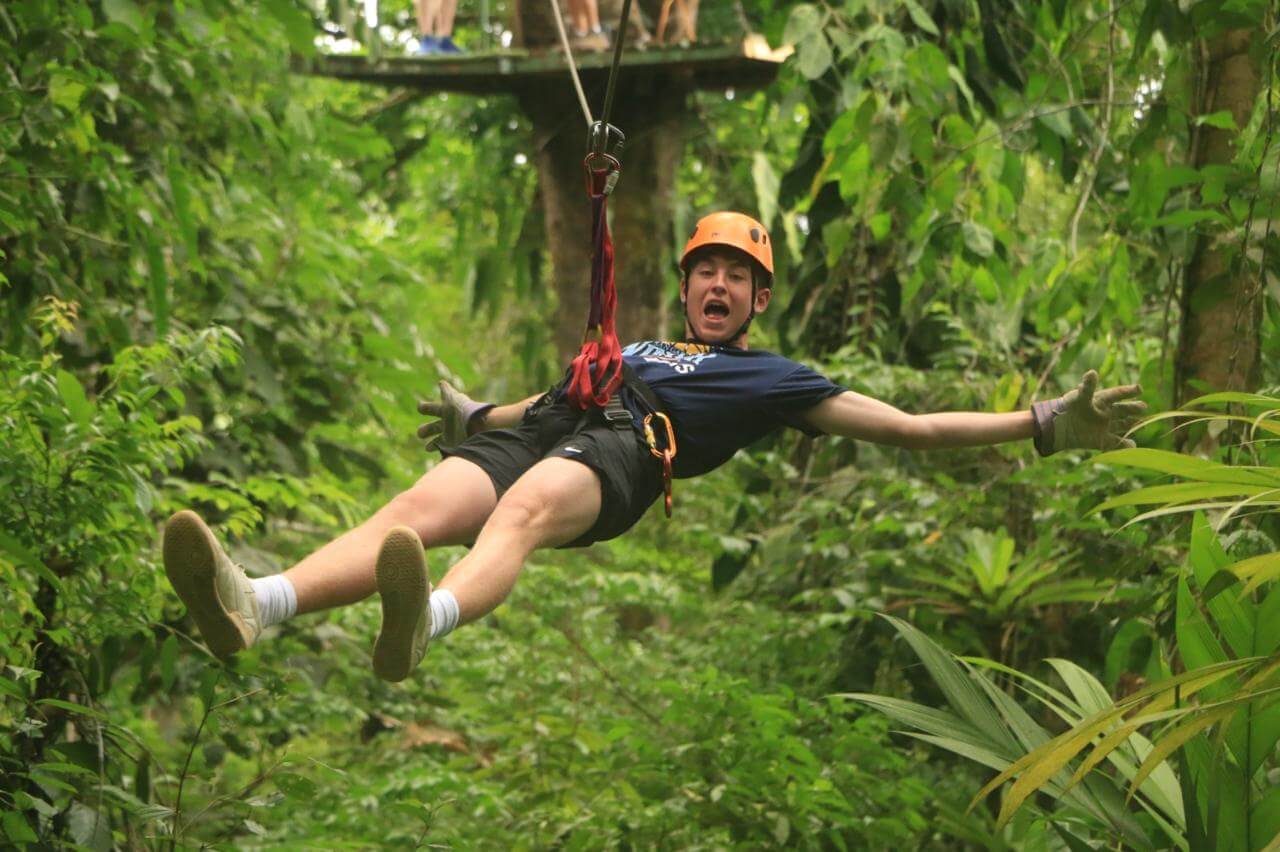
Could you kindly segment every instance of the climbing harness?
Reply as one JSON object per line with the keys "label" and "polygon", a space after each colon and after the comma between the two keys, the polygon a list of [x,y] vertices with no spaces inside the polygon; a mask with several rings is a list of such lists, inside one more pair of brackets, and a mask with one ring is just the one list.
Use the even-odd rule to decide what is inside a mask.
{"label": "climbing harness", "polygon": [[[592,212],[592,254],[590,303],[582,347],[571,364],[566,396],[572,405],[584,411],[593,406],[600,409],[606,420],[621,428],[634,429],[632,417],[615,395],[624,382],[652,409],[643,421],[643,432],[651,454],[661,462],[667,518],[672,514],[672,462],[676,453],[675,435],[669,418],[659,410],[651,391],[624,364],[616,331],[617,293],[614,272],[614,250],[607,218],[607,203],[621,174],[620,154],[625,144],[625,134],[610,122],[617,80],[632,0],[624,0],[601,120],[593,120],[570,49],[558,3],[552,0],[558,31],[588,128],[586,151],[583,163]],[[651,422],[657,417],[663,422],[665,439],[661,447]]]}

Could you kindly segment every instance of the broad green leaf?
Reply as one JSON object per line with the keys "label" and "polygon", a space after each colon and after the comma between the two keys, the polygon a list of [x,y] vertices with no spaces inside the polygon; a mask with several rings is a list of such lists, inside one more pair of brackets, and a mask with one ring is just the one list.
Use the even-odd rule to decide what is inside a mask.
{"label": "broad green leaf", "polygon": [[1023,751],[1033,749],[1047,742],[1050,737],[1049,733],[1031,718],[1013,698],[985,677],[975,673],[972,678],[983,690],[1009,729],[1017,739],[1019,747]]}
{"label": "broad green leaf", "polygon": [[[1249,656],[1257,653],[1254,637],[1254,608],[1251,603],[1234,595],[1219,595],[1205,603],[1224,639],[1237,656]],[[1212,528],[1203,516],[1198,516],[1193,520],[1189,560],[1201,589],[1205,588],[1217,572],[1224,570],[1229,566],[1229,559],[1222,549]]]}
{"label": "broad green leaf", "polygon": [[60,762],[42,762],[32,767],[32,769],[50,773],[83,776],[93,776],[97,774],[79,765]]}
{"label": "broad green leaf", "polygon": [[1202,481],[1223,483],[1227,482],[1274,487],[1280,484],[1280,474],[1269,468],[1238,466],[1230,466],[1207,460],[1168,451],[1148,448],[1132,448],[1104,452],[1094,457],[1093,462],[1133,467],[1171,474]]}
{"label": "broad green leaf", "polygon": [[37,701],[36,705],[54,707],[78,714],[91,716],[95,718],[105,719],[105,716],[99,711],[91,707],[77,703],[55,698],[45,698]]}
{"label": "broad green leaf", "polygon": [[996,770],[1001,770],[1009,765],[1010,760],[987,748],[962,740],[951,737],[913,732],[904,732],[909,736],[952,752],[980,764]]}
{"label": "broad green leaf", "polygon": [[90,425],[93,415],[93,408],[88,400],[83,387],[77,378],[66,370],[58,369],[56,376],[57,387],[62,400],[73,420],[84,429]]}
{"label": "broad green leaf", "polygon": [[1195,735],[1228,718],[1243,704],[1248,703],[1249,699],[1238,699],[1211,711],[1199,714],[1179,725],[1153,742],[1153,749],[1140,767],[1137,775],[1129,786],[1131,797],[1150,774],[1171,754]]}
{"label": "broad green leaf", "polygon": [[36,573],[45,581],[61,594],[64,590],[62,580],[49,569],[40,558],[29,550],[21,543],[4,530],[0,530],[0,552],[10,557],[17,565],[27,567]]}
{"label": "broad green leaf", "polygon": [[1110,696],[1100,682],[1084,669],[1069,660],[1054,658],[1049,658],[1048,662],[1063,681],[1078,705],[1086,715],[1106,711],[1115,706]]}
{"label": "broad green leaf", "polygon": [[138,5],[131,0],[103,0],[102,9],[109,21],[122,24],[136,33],[141,31],[143,24],[143,17]]}
{"label": "broad green leaf", "polygon": [[885,239],[889,234],[892,224],[892,216],[888,213],[877,213],[866,222],[874,238],[877,242]]}
{"label": "broad green leaf", "polygon": [[1194,124],[1202,126],[1208,126],[1228,130],[1238,130],[1233,116],[1231,112],[1227,110],[1212,113],[1199,115],[1194,118]]}
{"label": "broad green leaf", "polygon": [[833,696],[856,701],[873,707],[894,719],[929,733],[954,737],[977,747],[990,743],[977,730],[953,714],[923,705],[892,697],[861,693],[840,693]]}
{"label": "broad green leaf", "polygon": [[1209,412],[1193,410],[1177,410],[1163,412],[1143,419],[1130,430],[1130,434],[1154,423],[1170,419],[1184,419],[1179,425],[1181,429],[1197,423],[1226,421],[1246,423],[1258,430],[1273,434],[1280,435],[1280,424],[1268,422],[1263,415],[1253,416],[1238,415],[1222,412]]}
{"label": "broad green leaf", "polygon": [[1280,849],[1280,785],[1273,785],[1253,802],[1250,829],[1252,835],[1260,840],[1271,838],[1264,850]]}
{"label": "broad green leaf", "polygon": [[282,27],[288,39],[290,47],[295,53],[305,55],[314,52],[315,27],[309,15],[305,14],[299,6],[287,0],[262,0],[262,6]]}
{"label": "broad green leaf", "polygon": [[966,248],[982,258],[990,258],[994,252],[994,239],[991,231],[983,225],[970,221],[962,223],[962,233]]}
{"label": "broad green leaf", "polygon": [[291,772],[280,772],[271,777],[277,787],[289,797],[296,799],[307,799],[315,794],[317,789],[315,782],[303,775]]}
{"label": "broad green leaf", "polygon": [[820,32],[823,24],[824,14],[815,5],[808,3],[797,4],[792,10],[787,21],[783,35],[783,43],[795,45],[815,34]]}
{"label": "broad green leaf", "polygon": [[1280,583],[1271,588],[1258,608],[1256,640],[1258,653],[1262,655],[1271,655],[1280,647]]}
{"label": "broad green leaf", "polygon": [[1244,721],[1250,727],[1245,738],[1249,745],[1250,754],[1244,773],[1251,777],[1273,756],[1277,744],[1280,740],[1280,706],[1273,705],[1268,707],[1247,708],[1244,712]]}
{"label": "broad green leaf", "polygon": [[800,72],[806,79],[814,80],[825,74],[832,64],[833,57],[830,45],[825,35],[820,32],[809,36],[799,43],[797,50],[797,61]]}
{"label": "broad green leaf", "polygon": [[[1248,558],[1228,565],[1226,569],[1242,580],[1246,581],[1246,585],[1240,594],[1243,598],[1265,583],[1280,577],[1280,552],[1275,552]],[[1266,653],[1261,648],[1259,652]]]}
{"label": "broad green leaf", "polygon": [[[1184,708],[1152,714],[1145,714],[1129,718],[1095,744],[1090,752],[1077,768],[1068,783],[1067,789],[1071,789],[1081,781],[1105,759],[1117,763],[1117,751],[1134,739],[1138,737],[1138,730],[1142,727],[1189,714],[1192,710]],[[1181,810],[1181,803],[1172,793],[1177,792],[1176,781],[1170,768],[1165,765],[1166,780],[1174,782],[1172,787],[1159,787],[1154,783],[1137,787],[1167,814],[1175,814]],[[1118,761],[1122,767],[1122,774],[1131,779],[1136,777],[1137,767],[1125,761]],[[1142,786],[1150,786],[1148,790],[1141,790]],[[1149,754],[1150,748],[1148,743],[1145,751]]]}
{"label": "broad green leaf", "polygon": [[1238,504],[1234,502],[1213,502],[1195,503],[1166,507],[1145,512],[1136,516],[1125,523],[1121,528],[1125,528],[1155,518],[1195,512],[1226,510],[1232,509]]}
{"label": "broad green leaf", "polygon": [[1080,724],[1020,758],[984,786],[971,801],[971,808],[1011,778],[1017,777],[1012,787],[1006,792],[997,822],[1002,827],[1026,799],[1059,772],[1097,736],[1103,734],[1125,714],[1140,707],[1144,713],[1160,712],[1170,708],[1177,701],[1184,701],[1237,672],[1258,662],[1257,657],[1244,660],[1233,660],[1188,672],[1145,687],[1119,702],[1113,707],[1084,719]]}
{"label": "broad green leaf", "polygon": [[959,657],[962,661],[974,666],[991,669],[1007,675],[1017,681],[1022,689],[1065,721],[1073,725],[1082,720],[1084,713],[1071,697],[1048,684],[1026,673],[995,661],[983,658],[971,657]]}
{"label": "broad green leaf", "polygon": [[1202,405],[1222,403],[1233,403],[1237,404],[1280,408],[1280,398],[1265,395],[1232,391],[1223,391],[1209,394],[1194,398],[1186,403],[1185,407],[1190,408]]}
{"label": "broad green leaf", "polygon": [[1210,221],[1225,225],[1230,224],[1229,220],[1220,211],[1209,209],[1183,209],[1160,217],[1151,222],[1151,227],[1189,228],[1200,223]]}
{"label": "broad green leaf", "polygon": [[1048,128],[1060,138],[1075,142],[1075,134],[1071,127],[1069,108],[1054,104],[1045,104],[1037,113],[1036,120]]}
{"label": "broad green leaf", "polygon": [[1256,485],[1222,484],[1188,482],[1146,487],[1105,501],[1089,511],[1095,513],[1120,507],[1150,504],[1178,504],[1195,501],[1255,494],[1259,494],[1269,490],[1266,486]]}
{"label": "broad green leaf", "polygon": [[1201,612],[1198,604],[1185,578],[1178,582],[1176,632],[1178,643],[1178,651],[1187,670],[1197,670],[1212,664],[1225,662],[1228,658]]}
{"label": "broad green leaf", "polygon": [[752,176],[756,194],[761,221],[767,229],[772,229],[777,207],[777,200],[779,185],[779,180],[766,155],[763,151],[756,151],[753,156],[752,163]]}
{"label": "broad green leaf", "polygon": [[92,850],[109,850],[113,848],[110,816],[98,808],[88,806],[80,802],[72,804],[68,820],[68,827],[71,837],[79,847]]}
{"label": "broad green leaf", "polygon": [[922,30],[932,36],[936,37],[940,35],[938,28],[931,17],[919,3],[915,0],[903,0],[903,4],[907,10],[910,17],[913,23]]}
{"label": "broad green leaf", "polygon": [[75,112],[79,107],[82,98],[87,88],[83,83],[63,74],[55,74],[50,77],[49,90],[49,97],[51,101],[69,112]]}
{"label": "broad green leaf", "polygon": [[1003,727],[997,714],[964,670],[940,647],[912,625],[891,616],[881,615],[895,627],[920,658],[954,710],[973,727],[999,744],[1011,748],[1015,745]]}
{"label": "broad green leaf", "polygon": [[5,810],[0,815],[0,819],[7,837],[16,844],[25,843],[36,843],[38,838],[21,813],[10,810]]}
{"label": "broad green leaf", "polygon": [[992,410],[996,412],[1009,412],[1016,409],[1025,385],[1025,375],[1020,371],[1012,371],[1004,374],[1000,379],[992,396]]}
{"label": "broad green leaf", "polygon": [[977,108],[972,90],[959,68],[954,65],[949,64],[947,71],[949,77],[964,98],[966,103],[971,111],[976,111]]}

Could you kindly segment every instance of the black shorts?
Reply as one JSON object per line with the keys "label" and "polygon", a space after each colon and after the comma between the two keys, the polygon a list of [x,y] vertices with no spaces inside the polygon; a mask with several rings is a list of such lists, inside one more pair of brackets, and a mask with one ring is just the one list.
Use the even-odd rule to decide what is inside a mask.
{"label": "black shorts", "polygon": [[566,401],[549,403],[545,397],[530,407],[520,425],[514,428],[488,430],[472,436],[456,447],[441,451],[444,457],[457,457],[473,462],[489,475],[499,498],[534,464],[545,458],[565,458],[580,462],[596,472],[602,482],[602,501],[599,515],[588,532],[563,547],[582,547],[617,537],[633,526],[662,491],[659,465],[638,433],[632,428],[620,429],[607,422],[598,410],[583,412],[570,407]]}

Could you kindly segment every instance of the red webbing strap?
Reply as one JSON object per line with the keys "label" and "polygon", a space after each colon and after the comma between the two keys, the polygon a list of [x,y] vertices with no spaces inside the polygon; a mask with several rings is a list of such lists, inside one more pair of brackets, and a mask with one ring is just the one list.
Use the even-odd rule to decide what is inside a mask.
{"label": "red webbing strap", "polygon": [[584,410],[593,405],[603,408],[622,382],[622,360],[615,322],[617,295],[614,279],[614,251],[607,220],[607,200],[610,187],[609,179],[616,171],[616,160],[602,168],[588,167],[588,189],[592,206],[592,236],[593,246],[590,301],[587,329],[581,350],[572,362],[567,396],[577,408]]}

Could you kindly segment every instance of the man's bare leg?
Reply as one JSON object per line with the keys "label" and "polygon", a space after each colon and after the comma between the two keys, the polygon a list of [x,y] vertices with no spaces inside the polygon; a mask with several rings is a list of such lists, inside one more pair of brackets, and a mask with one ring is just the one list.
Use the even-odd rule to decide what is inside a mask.
{"label": "man's bare leg", "polygon": [[467,543],[474,539],[497,504],[496,492],[488,475],[474,463],[458,458],[449,458],[430,470],[410,488],[394,498],[365,522],[315,551],[284,574],[297,593],[297,612],[304,613],[354,603],[370,596],[375,590],[375,562],[384,537],[395,526],[408,526],[416,532],[426,548]]}
{"label": "man's bare leg", "polygon": [[438,586],[449,591],[457,598],[461,624],[474,621],[496,608],[510,593],[530,553],[536,548],[557,546],[577,539],[595,523],[601,509],[601,487],[598,475],[585,465],[568,459],[550,458],[535,464],[504,494],[483,526],[470,552],[450,569]]}

